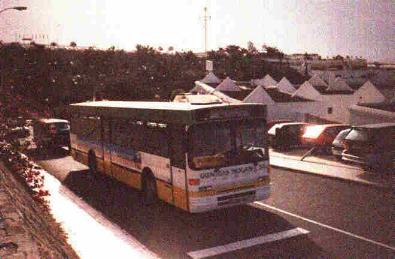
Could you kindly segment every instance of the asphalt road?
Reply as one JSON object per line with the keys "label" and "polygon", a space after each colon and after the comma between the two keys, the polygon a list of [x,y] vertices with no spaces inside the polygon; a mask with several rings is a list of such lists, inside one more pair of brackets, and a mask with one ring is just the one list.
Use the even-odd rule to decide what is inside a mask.
{"label": "asphalt road", "polygon": [[[57,178],[68,188],[92,207],[135,238],[151,251],[163,258],[186,258],[215,254],[214,258],[315,258],[320,257],[343,258],[395,258],[394,222],[395,214],[394,193],[367,186],[293,172],[276,168],[272,170],[272,195],[268,200],[246,205],[199,214],[189,214],[166,204],[160,202],[149,207],[143,206],[138,192],[105,176],[97,176],[94,181],[87,177],[87,168],[61,153],[54,155],[34,155],[38,163]],[[274,236],[278,237],[277,241],[265,242]],[[297,232],[296,236],[286,234]]]}

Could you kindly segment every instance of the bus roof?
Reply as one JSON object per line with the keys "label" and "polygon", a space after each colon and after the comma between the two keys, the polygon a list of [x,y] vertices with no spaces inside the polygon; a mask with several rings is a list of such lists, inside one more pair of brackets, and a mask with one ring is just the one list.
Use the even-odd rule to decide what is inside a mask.
{"label": "bus roof", "polygon": [[72,114],[77,114],[85,116],[104,116],[124,118],[132,118],[137,120],[170,123],[174,123],[191,124],[197,122],[206,120],[227,119],[266,117],[266,106],[261,104],[197,104],[174,102],[150,102],[128,101],[95,101],[72,104],[70,105]]}

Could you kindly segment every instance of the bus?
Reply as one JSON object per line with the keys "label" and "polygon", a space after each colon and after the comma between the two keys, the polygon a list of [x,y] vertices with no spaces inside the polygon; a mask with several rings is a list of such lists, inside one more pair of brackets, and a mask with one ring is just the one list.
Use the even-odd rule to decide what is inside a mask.
{"label": "bus", "polygon": [[144,203],[150,204],[159,199],[191,213],[197,213],[251,202],[268,198],[270,194],[270,173],[266,121],[266,106],[259,104],[199,104],[168,102],[98,101],[70,104],[71,116],[70,138],[72,158],[88,166],[90,174],[103,173],[141,191]]}

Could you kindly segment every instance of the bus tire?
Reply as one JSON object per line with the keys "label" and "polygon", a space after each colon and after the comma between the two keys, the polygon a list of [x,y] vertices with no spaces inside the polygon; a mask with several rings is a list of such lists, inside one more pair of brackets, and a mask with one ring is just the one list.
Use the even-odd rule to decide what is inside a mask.
{"label": "bus tire", "polygon": [[97,166],[95,153],[92,151],[91,150],[88,154],[88,160],[89,174],[92,176],[96,175],[97,171]]}
{"label": "bus tire", "polygon": [[157,200],[158,199],[157,192],[157,188],[155,178],[152,172],[145,172],[143,176],[142,189],[143,193],[142,191],[143,201],[144,205],[150,205],[154,204]]}
{"label": "bus tire", "polygon": [[72,150],[71,145],[69,142],[67,146],[68,149],[66,154],[69,155],[71,155],[72,152],[70,151]]}

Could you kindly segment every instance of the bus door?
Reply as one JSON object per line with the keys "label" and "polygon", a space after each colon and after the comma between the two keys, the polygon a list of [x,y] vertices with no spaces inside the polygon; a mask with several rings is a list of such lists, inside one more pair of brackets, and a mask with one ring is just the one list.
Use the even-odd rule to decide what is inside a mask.
{"label": "bus door", "polygon": [[112,168],[111,149],[112,144],[111,137],[111,131],[112,133],[111,126],[111,120],[107,119],[103,119],[105,120],[102,120],[102,148],[103,152],[104,168],[103,172],[111,176],[112,175],[111,166]]}
{"label": "bus door", "polygon": [[171,177],[173,189],[173,204],[177,207],[188,210],[188,204],[186,186],[186,163],[185,159],[186,147],[186,131],[184,126],[174,126],[169,127],[169,150]]}

